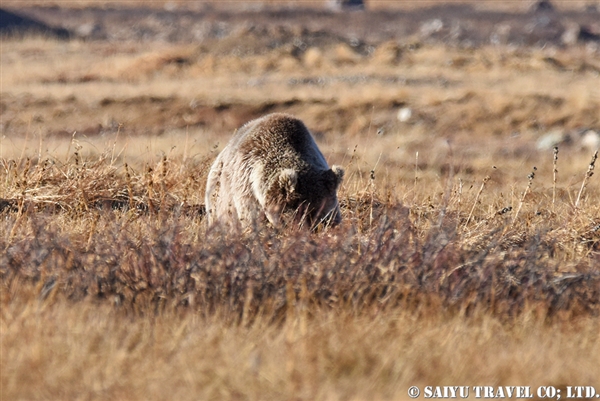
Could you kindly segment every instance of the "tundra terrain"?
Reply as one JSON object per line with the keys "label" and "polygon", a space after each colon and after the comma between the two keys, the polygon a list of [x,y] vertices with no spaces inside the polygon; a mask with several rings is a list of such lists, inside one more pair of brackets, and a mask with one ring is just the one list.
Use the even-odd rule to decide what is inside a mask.
{"label": "tundra terrain", "polygon": [[[408,399],[409,386],[531,386],[554,386],[566,395],[566,386],[600,386],[600,186],[595,167],[600,138],[600,2],[367,2],[365,11],[333,10],[328,2],[277,2],[91,1],[56,2],[8,1],[2,2],[0,96],[0,400],[82,399],[149,400],[236,399],[359,400]],[[240,124],[275,110],[292,114],[305,121],[330,165],[342,164],[347,172],[339,194],[343,219],[341,226],[313,232],[260,226],[244,232],[221,226],[208,227],[204,219],[204,192],[209,166]]]}

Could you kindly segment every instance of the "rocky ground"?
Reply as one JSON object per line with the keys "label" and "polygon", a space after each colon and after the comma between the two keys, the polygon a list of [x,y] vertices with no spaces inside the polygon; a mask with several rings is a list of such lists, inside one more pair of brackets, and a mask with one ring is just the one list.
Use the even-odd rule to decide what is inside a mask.
{"label": "rocky ground", "polygon": [[[155,9],[144,7],[69,8],[63,7],[23,7],[3,11],[2,31],[18,30],[36,25],[33,21],[51,28],[66,30],[70,36],[96,40],[125,41],[163,41],[175,43],[195,43],[224,38],[243,32],[247,41],[240,40],[233,46],[220,48],[219,51],[260,53],[292,42],[300,52],[307,47],[324,45],[344,41],[360,52],[368,53],[373,46],[387,40],[409,39],[415,36],[421,40],[469,47],[487,44],[504,44],[536,46],[552,45],[556,46],[571,45],[580,42],[597,44],[600,40],[600,6],[591,2],[587,7],[574,10],[562,10],[554,7],[548,2],[540,2],[525,12],[513,12],[493,10],[482,10],[468,4],[443,4],[407,10],[386,10],[338,12],[321,8],[247,8],[235,11],[206,7],[199,9]],[[7,13],[14,13],[24,19],[16,22]]]}

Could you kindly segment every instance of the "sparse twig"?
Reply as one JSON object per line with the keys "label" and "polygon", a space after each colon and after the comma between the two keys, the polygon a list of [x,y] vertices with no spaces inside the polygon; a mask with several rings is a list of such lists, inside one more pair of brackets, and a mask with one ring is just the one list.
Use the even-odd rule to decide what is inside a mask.
{"label": "sparse twig", "polygon": [[119,124],[118,127],[116,135],[113,143],[111,155],[111,161],[110,165],[112,166],[115,160],[115,150],[117,142],[120,132],[122,125],[123,124]]}
{"label": "sparse twig", "polygon": [[163,155],[161,170],[160,185],[160,203],[159,216],[161,221],[165,216],[164,214],[166,209],[165,204],[166,195],[167,191],[166,184],[167,170],[167,156]]}
{"label": "sparse twig", "polygon": [[[356,154],[358,146],[358,144],[356,144],[353,149],[352,154],[349,161],[346,165],[346,170],[347,172],[351,171],[351,167],[354,162],[355,162],[357,158]],[[354,176],[355,172],[354,172],[346,178],[345,179],[346,182],[350,181],[353,176]]]}
{"label": "sparse twig", "polygon": [[555,209],[556,189],[557,175],[558,171],[557,169],[558,153],[559,151],[558,146],[555,146],[553,152],[554,152],[553,157],[553,184],[552,205],[552,211],[553,213]]}
{"label": "sparse twig", "polygon": [[38,157],[38,161],[42,159],[42,155],[43,141],[43,135],[42,131],[40,131],[39,136],[39,140]]}
{"label": "sparse twig", "polygon": [[457,201],[458,205],[459,210],[461,205],[462,200],[462,196],[463,184],[462,178],[459,178],[458,181],[459,181],[458,196],[458,197]]}
{"label": "sparse twig", "polygon": [[444,218],[449,204],[453,186],[454,176],[454,163],[453,152],[451,144],[449,140],[447,140],[448,149],[450,162],[449,165],[449,174],[446,187],[444,194],[441,210],[439,215],[438,224],[441,227]]}
{"label": "sparse twig", "polygon": [[125,167],[126,178],[126,182],[128,194],[129,206],[130,210],[133,210],[135,205],[134,203],[133,196],[133,192],[131,184],[131,176],[129,170],[128,164],[126,163],[125,162],[124,169]]}
{"label": "sparse twig", "polygon": [[489,175],[484,178],[481,186],[477,194],[474,202],[467,219],[463,227],[465,230],[468,225],[473,214],[475,208],[484,189],[486,184],[490,179]]}
{"label": "sparse twig", "polygon": [[68,162],[70,157],[70,150],[75,140],[75,137],[77,133],[77,131],[74,131],[71,138],[71,141],[69,141],[69,146],[68,144],[65,160],[65,162]]}
{"label": "sparse twig", "polygon": [[523,193],[513,219],[513,224],[515,223],[523,204],[526,197],[531,188],[533,180],[535,177],[535,171],[537,171],[537,167],[534,166],[532,172],[527,176],[528,178],[528,184],[526,188]]}
{"label": "sparse twig", "polygon": [[153,196],[153,171],[152,167],[148,166],[146,174],[147,196],[149,212],[153,215],[157,214],[152,200]]}
{"label": "sparse twig", "polygon": [[189,126],[186,126],[186,135],[184,147],[183,152],[182,160],[179,173],[182,174],[184,170],[186,163],[188,155],[188,151],[189,133]]}
{"label": "sparse twig", "polygon": [[166,155],[163,155],[162,161],[161,176],[161,205],[166,195],[166,179],[168,170],[167,166],[167,162],[168,160]]}
{"label": "sparse twig", "polygon": [[371,199],[370,200],[370,218],[369,225],[371,228],[373,221],[373,208],[375,189],[375,171],[381,159],[382,154],[380,153],[379,157],[375,165],[371,171],[370,172],[370,185],[371,189],[370,194]]}
{"label": "sparse twig", "polygon": [[29,135],[31,128],[31,118],[28,123],[28,128],[25,135],[25,143],[23,147],[17,164],[20,166],[22,161],[25,156],[25,152],[27,148],[27,145],[29,141]]}
{"label": "sparse twig", "polygon": [[414,180],[413,197],[413,203],[416,203],[416,193],[418,178],[418,159],[419,153],[417,150],[415,157],[415,176]]}
{"label": "sparse twig", "polygon": [[28,173],[30,168],[31,162],[29,156],[26,160],[26,162],[25,167],[23,173],[23,178],[21,184],[21,192],[19,200],[18,213],[19,216],[23,214],[23,210],[25,205],[25,198],[28,185]]}
{"label": "sparse twig", "polygon": [[596,150],[592,157],[590,164],[588,165],[588,169],[585,176],[581,187],[575,203],[575,209],[578,209],[581,198],[581,197],[589,179],[593,175],[593,171],[595,167],[595,163],[597,159],[598,154],[598,150]]}

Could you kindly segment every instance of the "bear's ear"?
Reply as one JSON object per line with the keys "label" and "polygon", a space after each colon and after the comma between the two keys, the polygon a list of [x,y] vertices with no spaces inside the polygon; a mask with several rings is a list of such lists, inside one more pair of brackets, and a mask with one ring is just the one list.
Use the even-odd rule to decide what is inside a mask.
{"label": "bear's ear", "polygon": [[343,179],[345,172],[343,168],[341,166],[337,165],[333,165],[331,170],[332,170],[336,177],[336,184],[337,182],[336,189],[340,185]]}
{"label": "bear's ear", "polygon": [[297,172],[292,169],[285,169],[280,172],[278,180],[279,186],[282,192],[288,197],[294,193],[296,189],[297,181]]}
{"label": "bear's ear", "polygon": [[326,187],[330,193],[336,192],[343,178],[344,171],[341,167],[333,165],[331,169],[324,171],[323,176]]}

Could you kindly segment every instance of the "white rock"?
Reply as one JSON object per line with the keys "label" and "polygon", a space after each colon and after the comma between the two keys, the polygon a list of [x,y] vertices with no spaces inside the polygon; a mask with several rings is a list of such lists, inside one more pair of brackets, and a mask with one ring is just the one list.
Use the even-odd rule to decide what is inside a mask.
{"label": "white rock", "polygon": [[439,32],[443,29],[444,25],[441,19],[433,19],[427,21],[422,24],[420,28],[420,32],[423,37],[428,37],[435,33]]}
{"label": "white rock", "polygon": [[401,122],[407,122],[412,116],[412,112],[411,108],[407,107],[404,107],[400,109],[397,114],[397,119]]}
{"label": "white rock", "polygon": [[563,131],[559,130],[553,130],[539,138],[536,144],[537,149],[542,151],[543,150],[549,150],[565,141],[567,137]]}
{"label": "white rock", "polygon": [[588,130],[583,133],[581,139],[580,143],[582,147],[590,151],[594,151],[600,148],[600,133],[593,130]]}

